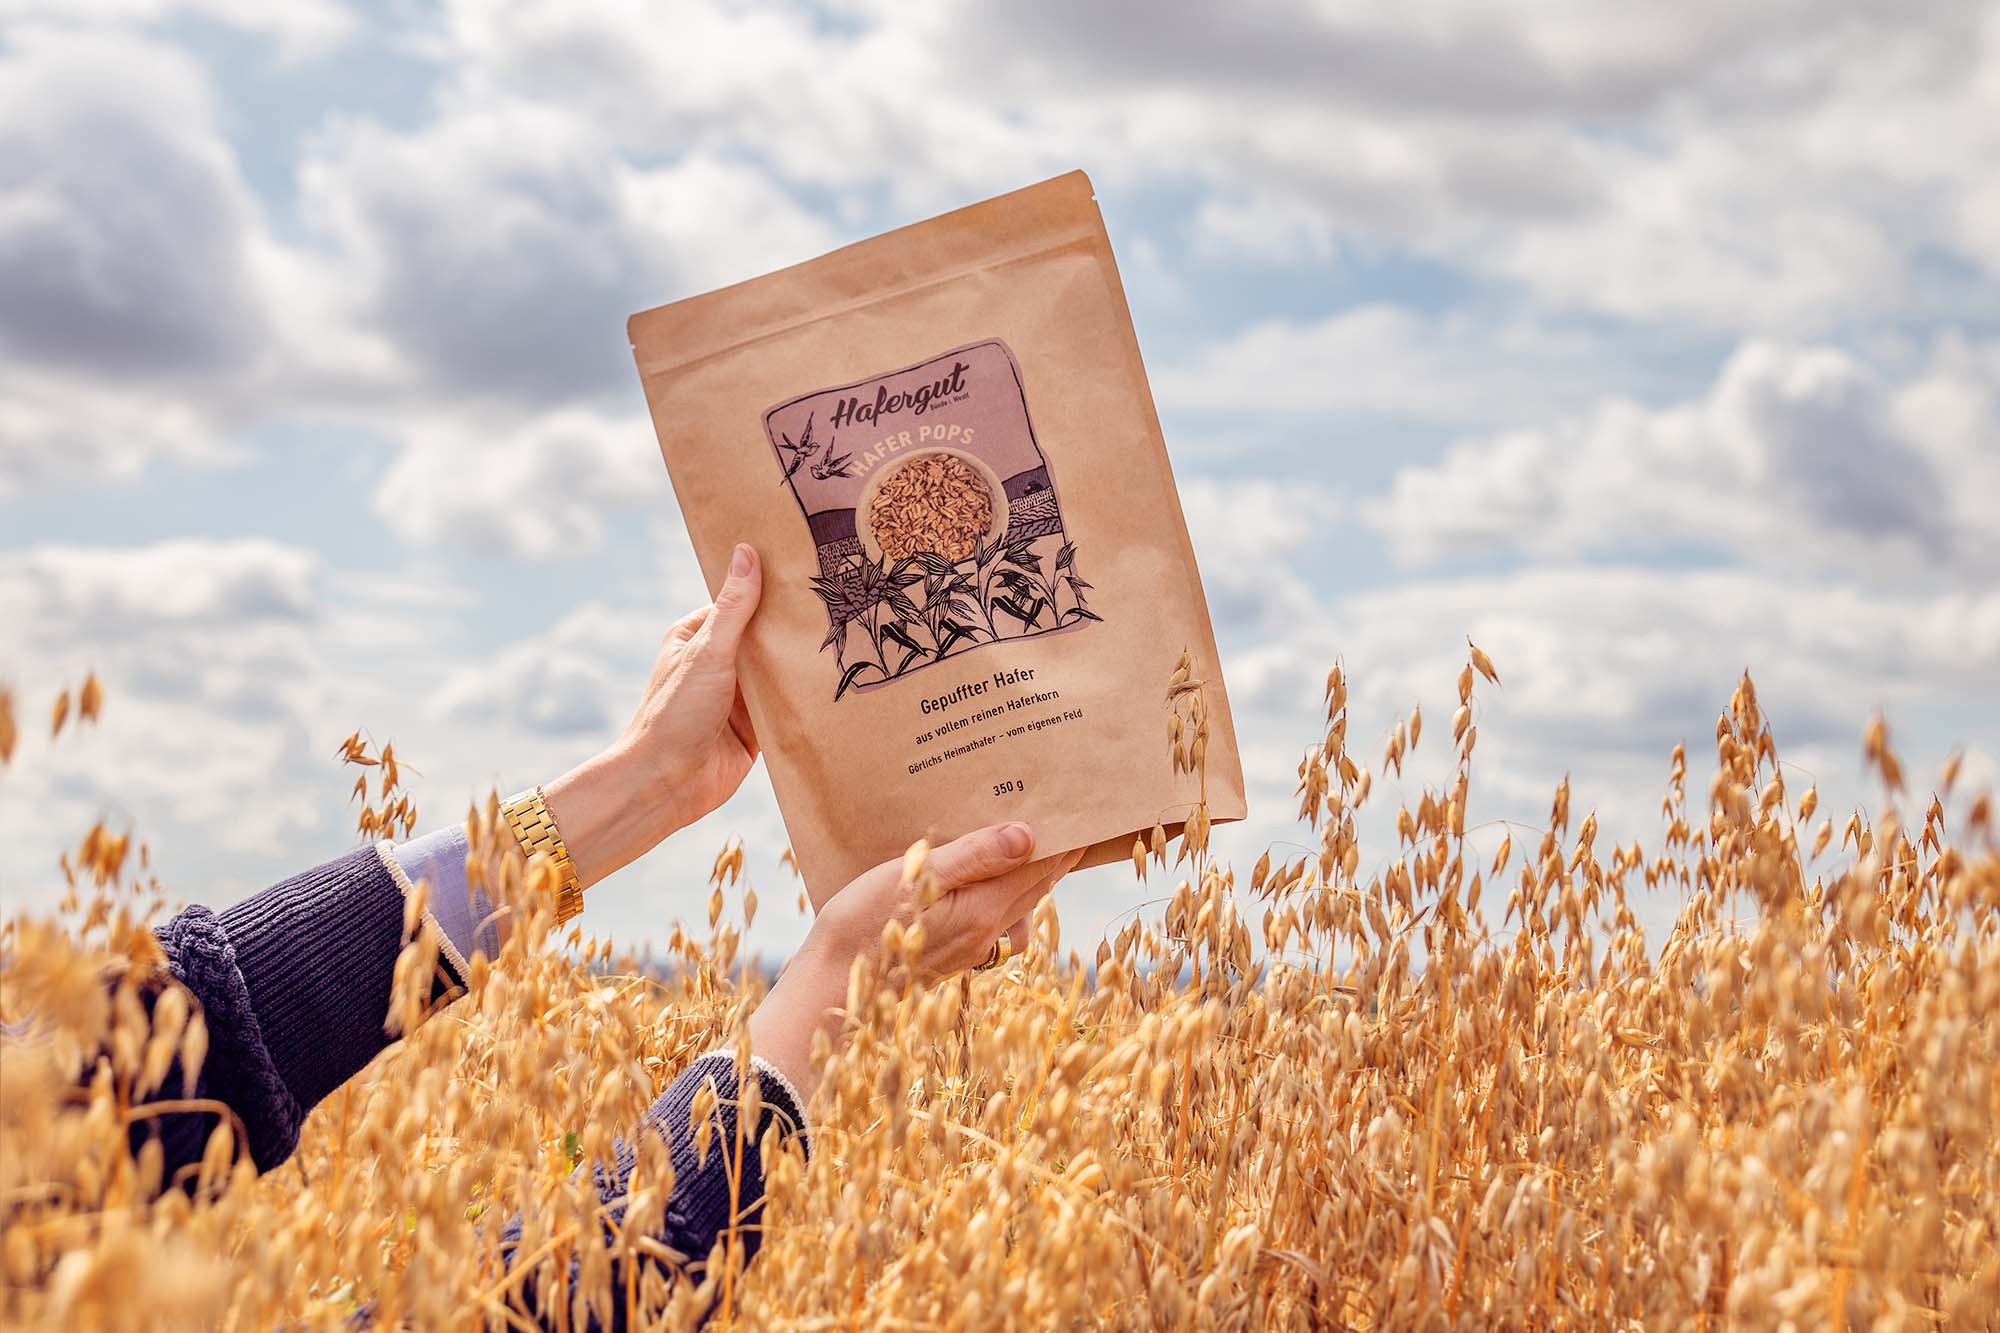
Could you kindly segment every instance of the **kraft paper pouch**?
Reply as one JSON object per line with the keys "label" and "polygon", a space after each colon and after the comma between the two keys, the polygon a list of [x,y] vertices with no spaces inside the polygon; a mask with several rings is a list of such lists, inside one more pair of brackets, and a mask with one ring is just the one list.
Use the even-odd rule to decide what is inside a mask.
{"label": "kraft paper pouch", "polygon": [[817,907],[863,869],[901,854],[920,836],[939,840],[1010,818],[1031,823],[1041,856],[1087,847],[1082,866],[1130,856],[1134,837],[1161,822],[1176,835],[1201,794],[1197,778],[1173,764],[1166,687],[1184,650],[1207,685],[1206,795],[1213,823],[1245,815],[1241,768],[1202,589],[1117,270],[1087,176],[1078,171],[737,285],[635,315],[627,326],[663,454],[709,588],[719,588],[736,541],[753,543],[764,560],[763,601],[744,642],[741,683],[808,893]]}

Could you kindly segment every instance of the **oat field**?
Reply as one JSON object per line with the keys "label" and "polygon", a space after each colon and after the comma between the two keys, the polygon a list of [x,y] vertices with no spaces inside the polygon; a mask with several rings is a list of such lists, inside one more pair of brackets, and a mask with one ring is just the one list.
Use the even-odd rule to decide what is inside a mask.
{"label": "oat field", "polygon": [[[574,1162],[600,1155],[682,1063],[740,1024],[758,986],[739,954],[737,924],[758,908],[737,848],[718,856],[707,921],[674,937],[670,973],[644,975],[542,917],[476,970],[469,997],[422,1023],[412,985],[393,1018],[415,1032],[313,1113],[296,1160],[259,1180],[219,1130],[196,1177],[162,1190],[158,1160],[122,1149],[132,1096],[204,1049],[199,1020],[163,1001],[150,1027],[133,985],[157,954],[142,927],[180,887],[152,883],[138,830],[91,830],[64,866],[74,891],[59,917],[7,920],[0,1016],[32,1026],[7,1046],[0,1106],[0,1321],[11,1327],[335,1327],[365,1309],[378,1327],[506,1326],[509,1282],[493,1254],[499,1218],[526,1209],[525,1254],[550,1275],[551,1324],[621,1307],[671,1328],[711,1305],[720,1328],[1989,1328],[2000,1306],[2000,872],[1988,800],[1902,769],[1880,721],[1856,728],[1881,794],[1868,813],[1829,812],[1787,779],[1747,677],[1696,752],[1662,756],[1662,830],[1650,841],[1613,843],[1590,812],[1592,792],[1555,790],[1543,827],[1512,826],[1497,854],[1476,852],[1478,716],[1496,668],[1472,648],[1446,724],[1350,715],[1341,670],[1326,681],[1326,726],[1298,765],[1299,839],[1318,850],[1233,868],[1211,861],[1199,819],[1188,846],[1139,843],[1133,862],[1167,908],[1078,955],[1045,909],[1024,962],[924,989],[907,983],[895,937],[850,986],[851,1023],[814,1106],[814,1155],[773,1165],[765,1249],[746,1270],[726,1236],[697,1286],[616,1288]],[[1386,843],[1361,845],[1374,774],[1405,769],[1427,782]],[[1201,759],[1201,682],[1179,679],[1161,706],[1183,763]],[[410,800],[375,764],[361,775],[371,817],[405,822]],[[489,810],[470,814],[500,892],[537,873],[494,851]],[[1646,896],[1679,905],[1666,938],[1645,937],[1633,905]],[[0,706],[0,758],[17,727],[45,725],[42,700]],[[117,724],[94,683],[67,724]],[[634,1224],[659,1213],[655,1189],[633,1200]],[[412,943],[405,981],[429,975]]]}

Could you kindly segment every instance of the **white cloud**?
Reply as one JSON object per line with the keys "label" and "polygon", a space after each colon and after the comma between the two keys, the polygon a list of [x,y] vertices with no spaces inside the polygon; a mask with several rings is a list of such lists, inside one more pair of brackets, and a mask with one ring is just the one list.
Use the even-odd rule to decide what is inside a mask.
{"label": "white cloud", "polygon": [[[826,249],[834,233],[755,169],[699,155],[637,168],[575,115],[516,102],[450,110],[409,134],[364,121],[337,122],[314,138],[300,161],[302,237],[277,238],[221,133],[214,93],[204,72],[176,48],[105,25],[23,28],[0,57],[0,157],[27,165],[0,185],[0,427],[0,489],[12,494],[63,479],[132,480],[156,457],[212,462],[242,458],[237,436],[249,425],[292,415],[384,430],[404,445],[382,490],[398,531],[539,555],[594,540],[606,504],[662,491],[646,430],[629,454],[576,443],[597,427],[592,400],[638,401],[623,326],[630,312]],[[496,462],[474,436],[501,436]]]}
{"label": "white cloud", "polygon": [[202,73],[191,60],[162,45],[112,35],[80,34],[44,28],[17,31],[0,63],[0,154],[13,165],[0,192],[0,348],[13,360],[72,367],[85,364],[104,376],[210,375],[244,367],[268,334],[269,314],[245,258],[258,210],[216,128],[217,112]]}
{"label": "white cloud", "polygon": [[297,623],[314,611],[315,557],[298,548],[262,540],[227,542],[180,540],[139,547],[42,546],[0,556],[0,575],[5,577],[5,619],[26,642],[110,635],[121,630],[170,626],[205,632],[245,622]]}
{"label": "white cloud", "polygon": [[[1831,15],[1813,5],[1681,5],[1641,18],[1570,3],[1535,4],[1496,20],[1488,6],[1451,3],[1382,8],[1261,6],[1154,16],[1141,34],[1124,23],[1080,24],[1047,5],[1038,25],[1010,6],[1004,27],[1055,36],[1020,59],[1090,68],[1090,93],[1143,149],[1155,145],[1213,187],[1203,210],[1209,239],[1237,236],[1262,254],[1288,234],[1298,258],[1323,252],[1328,228],[1404,246],[1471,270],[1521,280],[1543,304],[1724,328],[1819,329],[1879,308],[1971,310],[1993,298],[1994,184],[1978,165],[2000,153],[2000,79],[1993,74],[2000,27],[1991,9],[1862,5]],[[1927,248],[1968,258],[1987,271],[1968,293],[1961,277],[1939,283],[1916,257]],[[1172,126],[1165,136],[1131,123],[1144,117]]]}
{"label": "white cloud", "polygon": [[615,612],[596,604],[578,608],[548,632],[527,638],[502,651],[492,661],[461,667],[433,694],[427,707],[433,712],[450,720],[554,736],[586,735],[608,740],[636,699],[636,686],[662,631],[657,617]]}
{"label": "white cloud", "polygon": [[1753,574],[1563,567],[1500,576],[1408,583],[1341,601],[1334,613],[1357,669],[1361,706],[1391,707],[1407,693],[1397,676],[1448,681],[1457,673],[1468,634],[1501,664],[1507,717],[1571,736],[1580,743],[1655,744],[1670,737],[1700,739],[1744,668],[1753,671],[1784,738],[1814,743],[1851,740],[1874,706],[1919,703],[1928,692],[1974,694],[2000,671],[2000,593],[1989,589],[1918,597]]}
{"label": "white cloud", "polygon": [[275,4],[265,0],[0,0],[0,24],[25,19],[87,26],[122,27],[159,24],[175,18],[197,18],[273,38],[285,60],[295,61],[326,53],[351,34],[357,25],[352,11],[336,0],[288,0]]}
{"label": "white cloud", "polygon": [[183,397],[164,390],[108,390],[84,376],[73,376],[14,365],[0,365],[0,498],[82,476],[130,481],[153,459],[169,457],[195,463],[220,463],[240,455],[229,443],[215,418]]}
{"label": "white cloud", "polygon": [[[1991,11],[1949,3],[1853,5],[1833,15],[1810,3],[1681,5],[1642,17],[1566,0],[1510,10],[1504,20],[1469,0],[1399,6],[1157,5],[1142,23],[1069,5],[847,5],[834,23],[778,6],[684,6],[664,25],[638,4],[566,5],[544,0],[464,0],[453,7],[448,44],[470,89],[518,88],[587,108],[600,129],[640,154],[730,147],[770,164],[783,179],[841,191],[880,190],[906,210],[950,202],[1084,161],[1115,185],[1199,183],[1196,238],[1260,256],[1325,257],[1336,234],[1408,248],[1473,271],[1523,281],[1554,305],[1728,328],[1817,330],[1877,307],[1957,308],[1976,296],[1929,279],[1918,257],[1928,246],[1991,270],[2000,195],[1979,165],[2000,149],[2000,84],[1991,55],[2000,33]],[[938,51],[972,51],[978,60],[939,60]]]}
{"label": "white cloud", "polygon": [[1269,319],[1211,344],[1153,376],[1160,400],[1171,409],[1256,415],[1354,413],[1459,425],[1536,419],[1584,405],[1603,392],[1618,371],[1601,338],[1483,311],[1457,311],[1431,316],[1389,303],[1356,306],[1317,320]]}
{"label": "white cloud", "polygon": [[41,476],[133,476],[156,454],[211,461],[229,455],[225,435],[267,372],[275,324],[258,261],[264,238],[259,210],[217,128],[218,113],[201,70],[169,47],[116,34],[27,26],[12,32],[0,60],[0,185],[0,433],[0,488],[14,490]]}
{"label": "white cloud", "polygon": [[[609,0],[583,7],[552,0],[456,0],[440,48],[456,60],[467,96],[489,95],[495,90],[561,101],[587,115],[596,133],[641,158],[737,153],[769,165],[783,179],[828,187],[853,202],[860,191],[884,190],[907,211],[964,202],[975,194],[1016,185],[1070,166],[1010,107],[1003,109],[985,91],[981,66],[1006,54],[1005,48],[982,42],[948,11],[934,24],[922,10],[903,10],[890,22],[827,20],[811,11],[780,4],[725,5],[698,1],[676,7],[669,22],[642,0]],[[940,51],[981,49],[980,59],[940,59]]]}
{"label": "white cloud", "polygon": [[[56,857],[99,818],[150,843],[153,865],[171,895],[218,906],[353,847],[352,771],[336,761],[338,740],[354,728],[395,745],[424,829],[457,820],[469,802],[552,779],[611,740],[639,697],[669,615],[593,604],[487,658],[465,647],[453,619],[438,614],[453,598],[439,589],[328,572],[314,554],[269,541],[180,541],[122,548],[45,546],[0,554],[0,679],[14,689],[27,723],[11,765],[0,773],[0,838],[11,850],[0,866],[0,891],[9,912],[50,907],[61,894]],[[659,937],[671,917],[699,918],[705,865],[730,831],[752,834],[776,940],[795,940],[803,928],[781,911],[776,858],[784,842],[761,774],[741,798],[593,896],[593,928],[630,942]],[[38,722],[59,688],[74,688],[89,669],[101,676],[106,700],[101,721],[51,740]]]}
{"label": "white cloud", "polygon": [[1931,521],[1952,535],[1952,551],[1968,571],[2000,564],[2000,524],[1994,517],[1992,497],[2000,494],[2000,353],[2000,341],[1975,342],[1949,332],[1938,339],[1927,364],[1913,380],[1897,390],[1889,405],[1891,429],[1928,458],[1935,473],[1944,480],[1942,503]]}
{"label": "white cloud", "polygon": [[1640,152],[1622,144],[1581,150],[1576,167],[1600,184],[1594,208],[1486,237],[1483,268],[1519,280],[1540,299],[1559,308],[1595,309],[1637,321],[1672,320],[1709,328],[1791,331],[1829,328],[1864,311],[1950,303],[1920,283],[1912,259],[1922,239],[1905,234],[1921,221],[1921,195],[1945,187],[1941,180],[1916,182],[1887,210],[1855,178],[1867,174],[1864,164],[1848,161],[1815,164],[1792,155],[1783,170],[1771,170],[1795,145],[1799,127],[1787,120],[1776,125],[1740,127],[1725,135],[1676,137],[1666,152]]}
{"label": "white cloud", "polygon": [[[25,717],[38,720],[54,695],[95,669],[105,688],[104,716],[96,727],[71,726],[55,741],[31,722],[1,779],[0,836],[13,851],[0,868],[0,887],[11,911],[55,901],[57,856],[99,818],[148,840],[169,893],[217,906],[354,846],[349,771],[334,757],[339,739],[354,728],[396,745],[425,828],[457,819],[469,801],[553,778],[612,738],[640,693],[667,616],[592,606],[486,660],[457,641],[448,592],[328,572],[311,552],[271,541],[179,541],[121,548],[44,546],[0,554],[0,678],[15,690]],[[719,815],[699,844],[684,838],[629,883],[654,886],[635,919],[614,908],[598,913],[599,928],[657,925],[664,884],[688,889],[681,905],[692,918],[700,902],[692,891],[723,827],[760,818],[755,791],[731,814]]]}
{"label": "white cloud", "polygon": [[1363,505],[1363,513],[1407,557],[1423,559],[1456,549],[1518,549],[1542,555],[1655,548],[1678,541],[1702,541],[1759,563],[1815,567],[1833,563],[1880,572],[1931,567],[1991,568],[2000,557],[2000,533],[1978,499],[2000,483],[1990,444],[2000,426],[2000,378],[1995,351],[1947,338],[1928,369],[1898,386],[1847,352],[1749,341],[1735,350],[1702,398],[1656,411],[1617,399],[1553,428],[1522,430],[1460,443],[1437,465],[1403,469],[1386,497]]}
{"label": "white cloud", "polygon": [[325,832],[323,805],[294,779],[303,769],[323,765],[323,708],[333,678],[314,633],[318,618],[317,561],[304,551],[275,543],[179,541],[139,547],[39,547],[0,555],[0,622],[11,627],[0,665],[32,718],[60,688],[73,688],[89,669],[100,674],[107,699],[102,725],[52,741],[38,727],[28,726],[7,777],[9,799],[0,805],[0,828],[17,853],[8,860],[8,873],[45,872],[24,885],[32,897],[51,888],[56,852],[103,816],[191,859],[280,858],[303,835]]}
{"label": "white cloud", "polygon": [[1231,193],[1215,193],[1204,199],[1196,210],[1192,231],[1196,252],[1207,259],[1224,261],[1246,259],[1281,264],[1309,260],[1321,264],[1336,258],[1340,244],[1333,217],[1286,194],[1259,194],[1241,197]]}
{"label": "white cloud", "polygon": [[496,413],[440,419],[408,427],[401,451],[375,491],[375,510],[394,530],[414,541],[448,541],[470,551],[544,557],[589,550],[601,542],[603,510],[633,504],[666,504],[666,478],[650,423],[644,416],[609,416],[585,409],[564,409],[513,422]]}
{"label": "white cloud", "polygon": [[567,112],[508,101],[480,111],[452,111],[420,131],[402,135],[362,121],[342,124],[318,139],[302,169],[304,211],[315,233],[321,270],[332,276],[351,314],[358,350],[331,377],[356,384],[362,418],[382,421],[401,446],[375,493],[376,511],[405,537],[541,558],[596,545],[605,512],[622,504],[659,502],[666,481],[649,423],[607,406],[641,401],[623,325],[635,310],[746,277],[829,247],[833,233],[756,170],[694,155],[658,168],[635,169],[583,120]]}
{"label": "white cloud", "polygon": [[1198,561],[1210,614],[1220,642],[1227,645],[1287,637],[1313,618],[1316,606],[1307,571],[1298,563],[1318,524],[1336,520],[1344,507],[1340,498],[1314,484],[1282,484],[1263,479],[1193,476],[1179,482],[1183,511]]}
{"label": "white cloud", "polygon": [[341,122],[318,138],[301,168],[302,210],[353,299],[357,319],[395,347],[413,391],[428,396],[468,394],[536,406],[631,388],[634,374],[624,333],[626,316],[650,305],[743,278],[828,247],[832,233],[757,170],[693,156],[659,168],[634,168],[588,121],[565,110],[510,101],[449,113],[419,131],[401,134],[364,120]]}

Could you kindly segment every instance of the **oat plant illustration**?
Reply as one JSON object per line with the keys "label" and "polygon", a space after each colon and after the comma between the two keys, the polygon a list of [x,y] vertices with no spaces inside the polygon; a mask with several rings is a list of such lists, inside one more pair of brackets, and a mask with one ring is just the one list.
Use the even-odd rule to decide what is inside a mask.
{"label": "oat plant illustration", "polygon": [[[1101,620],[1085,599],[1091,585],[1075,571],[1075,545],[1065,539],[1052,554],[1036,552],[1037,538],[982,540],[959,562],[927,550],[897,558],[856,556],[835,576],[817,576],[810,583],[828,610],[830,628],[820,648],[834,650],[840,675],[834,698],[841,698],[849,689],[890,680],[975,646]],[[864,656],[848,661],[854,630],[859,628]]]}
{"label": "oat plant illustration", "polygon": [[1055,465],[1034,428],[1019,364],[1004,342],[990,337],[894,371],[797,396],[763,411],[763,437],[811,538],[814,561],[808,580],[829,616],[821,653],[831,652],[835,666],[834,700],[896,679],[990,643],[1072,630],[1103,618],[1091,605],[1092,585],[1078,572],[1079,550],[1058,495]]}
{"label": "oat plant illustration", "polygon": [[[978,547],[973,556],[980,605],[990,638],[1004,637],[996,612],[1019,624],[1014,634],[1064,627],[1083,621],[1096,621],[1102,618],[1089,609],[1084,594],[1092,587],[1075,572],[1075,545],[1065,540],[1054,555],[1052,567],[1045,572],[1043,557],[1035,553],[1033,541],[1013,541]],[[1068,592],[1069,607],[1061,606],[1061,594]],[[1051,622],[1042,624],[1045,615]]]}

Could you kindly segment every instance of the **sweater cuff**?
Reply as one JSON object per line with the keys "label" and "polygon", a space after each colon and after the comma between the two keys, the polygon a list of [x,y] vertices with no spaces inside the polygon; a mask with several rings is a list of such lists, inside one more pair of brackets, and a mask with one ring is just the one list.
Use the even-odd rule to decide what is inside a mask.
{"label": "sweater cuff", "polygon": [[[223,1103],[237,1112],[248,1139],[247,1148],[259,1171],[269,1171],[292,1153],[306,1112],[275,1062],[231,940],[220,919],[206,908],[193,904],[156,931],[172,972],[198,1003],[209,1037],[208,1053],[199,1070],[195,1095]],[[157,1125],[170,1167],[201,1159],[217,1117],[201,1113],[169,1113],[158,1118]],[[136,1135],[142,1122],[134,1122],[134,1149],[141,1140]],[[160,1089],[155,1095],[172,1098],[174,1091]]]}
{"label": "sweater cuff", "polygon": [[418,882],[426,883],[425,905],[422,926],[439,950],[441,962],[458,988],[463,989],[468,983],[467,954],[458,937],[444,927],[434,906],[439,891],[420,863],[414,874],[408,871],[393,845],[386,840],[376,844],[376,851],[406,900],[416,895]]}
{"label": "sweater cuff", "polygon": [[[806,1102],[790,1079],[772,1062],[763,1056],[752,1054],[750,1063],[752,1071],[758,1075],[762,1099],[766,1105],[774,1107],[788,1120],[790,1128],[799,1135],[809,1156],[811,1147],[810,1124],[806,1112]],[[733,1047],[719,1047],[701,1056],[696,1063],[718,1057],[729,1059],[733,1068],[738,1055]]]}
{"label": "sweater cuff", "polygon": [[427,906],[431,919],[451,945],[447,957],[455,950],[463,977],[463,962],[480,951],[495,960],[500,953],[499,915],[486,895],[470,885],[467,867],[469,845],[464,825],[450,825],[394,847],[383,844],[384,852],[411,883],[420,880],[428,883]]}
{"label": "sweater cuff", "polygon": [[226,932],[270,1058],[300,1107],[309,1109],[366,1064],[390,1042],[386,1029],[395,965],[403,943],[403,894],[375,848],[365,847],[273,886],[217,914]]}

